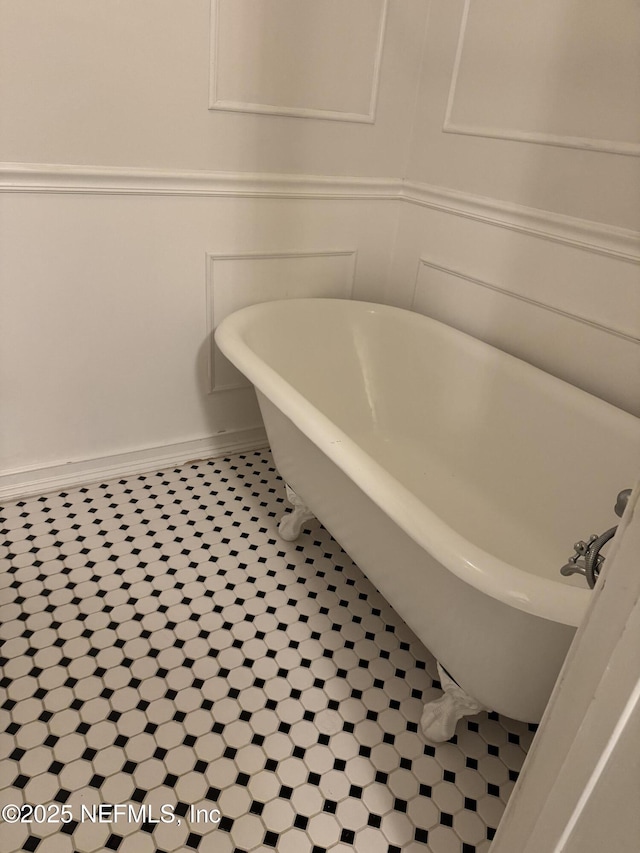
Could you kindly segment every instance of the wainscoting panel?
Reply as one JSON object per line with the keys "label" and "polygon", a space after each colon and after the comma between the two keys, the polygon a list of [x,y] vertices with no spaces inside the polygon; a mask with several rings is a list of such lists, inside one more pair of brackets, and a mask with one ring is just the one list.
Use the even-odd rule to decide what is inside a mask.
{"label": "wainscoting panel", "polygon": [[314,0],[211,0],[211,53],[210,108],[247,112],[370,123],[374,122],[388,0],[323,0],[322,4]]}
{"label": "wainscoting panel", "polygon": [[207,259],[207,317],[210,346],[210,391],[220,391],[243,387],[249,385],[242,375],[222,354],[215,345],[213,334],[217,326],[228,314],[252,304],[279,299],[298,297],[325,297],[352,298],[357,256],[357,250],[344,251],[321,251],[313,253],[236,254],[228,255],[208,254]]}
{"label": "wainscoting panel", "polygon": [[[212,348],[212,331],[225,314],[250,302],[293,296],[351,297],[411,307],[423,311],[450,322],[640,415],[640,346],[632,340],[640,337],[639,233],[400,179],[175,171],[112,167],[3,163],[0,168],[4,237],[1,271],[5,292],[6,332],[0,341],[0,386],[4,404],[0,491],[6,495],[87,480],[103,470],[149,464],[153,461],[224,448],[242,449],[260,423],[255,396]],[[209,393],[227,387],[230,393]]]}
{"label": "wainscoting panel", "polygon": [[[513,292],[500,285],[467,275],[459,270],[434,263],[423,257],[419,262],[411,308],[458,329],[529,362],[629,411],[634,411],[640,398],[640,342],[637,338]],[[612,388],[612,376],[620,376],[621,382]]]}
{"label": "wainscoting panel", "polygon": [[[449,132],[640,156],[640,54],[637,47],[640,36],[640,8],[635,0],[621,0],[614,4],[601,0],[586,4],[570,0],[539,0],[517,4],[506,0],[466,0],[443,130]],[[499,50],[487,50],[491,44],[501,45]]]}

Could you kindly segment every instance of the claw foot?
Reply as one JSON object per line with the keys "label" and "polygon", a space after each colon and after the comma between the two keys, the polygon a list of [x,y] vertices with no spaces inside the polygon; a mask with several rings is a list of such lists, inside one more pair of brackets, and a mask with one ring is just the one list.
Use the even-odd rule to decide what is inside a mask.
{"label": "claw foot", "polygon": [[449,740],[455,733],[456,725],[462,717],[475,714],[488,709],[470,696],[451,678],[438,663],[437,667],[440,681],[444,692],[442,696],[432,702],[426,704],[421,719],[421,728],[426,738],[430,741],[439,743]]}
{"label": "claw foot", "polygon": [[287,541],[293,541],[298,538],[304,523],[315,517],[309,509],[287,483],[285,484],[287,499],[293,506],[293,510],[285,514],[280,521],[278,527],[278,531],[281,538]]}

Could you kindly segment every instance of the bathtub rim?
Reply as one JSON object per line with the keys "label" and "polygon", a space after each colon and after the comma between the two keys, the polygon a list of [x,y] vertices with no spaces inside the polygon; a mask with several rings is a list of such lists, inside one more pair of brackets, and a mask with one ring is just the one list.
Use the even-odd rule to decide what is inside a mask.
{"label": "bathtub rim", "polygon": [[243,334],[262,316],[286,304],[317,302],[332,303],[344,310],[372,312],[404,315],[404,321],[443,329],[454,337],[461,337],[486,350],[491,350],[554,383],[560,383],[567,392],[586,396],[614,410],[627,414],[590,394],[528,363],[433,318],[399,307],[357,300],[311,297],[269,301],[242,308],[225,318],[215,331],[215,341],[224,355],[361,489],[415,542],[430,553],[459,578],[487,595],[529,614],[574,627],[580,626],[592,598],[591,590],[567,585],[555,580],[538,576],[500,559],[471,542],[446,523],[389,472],[252,350]]}

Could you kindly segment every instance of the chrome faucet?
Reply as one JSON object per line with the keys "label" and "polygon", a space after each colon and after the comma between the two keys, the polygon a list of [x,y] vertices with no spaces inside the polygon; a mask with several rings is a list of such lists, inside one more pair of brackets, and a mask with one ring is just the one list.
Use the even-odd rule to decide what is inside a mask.
{"label": "chrome faucet", "polygon": [[[576,573],[584,575],[590,588],[594,588],[596,581],[605,558],[600,553],[602,548],[615,534],[617,530],[617,524],[600,535],[592,534],[587,542],[582,540],[574,544],[574,553],[560,570],[562,576],[569,576]],[[618,517],[622,517],[632,491],[631,489],[625,489],[618,494],[614,510]]]}

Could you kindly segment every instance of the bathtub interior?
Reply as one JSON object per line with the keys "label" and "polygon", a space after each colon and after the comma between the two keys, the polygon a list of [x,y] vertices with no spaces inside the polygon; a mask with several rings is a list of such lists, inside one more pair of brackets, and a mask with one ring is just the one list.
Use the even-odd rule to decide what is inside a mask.
{"label": "bathtub interior", "polygon": [[383,306],[341,300],[291,300],[262,306],[262,320],[245,324],[241,334],[247,347],[305,401],[310,418],[319,411],[449,527],[480,549],[517,568],[566,585],[584,586],[581,577],[564,578],[558,574],[577,540],[616,524],[613,507],[618,491],[626,487],[640,453],[638,421],[631,416],[527,364],[429,318]]}

